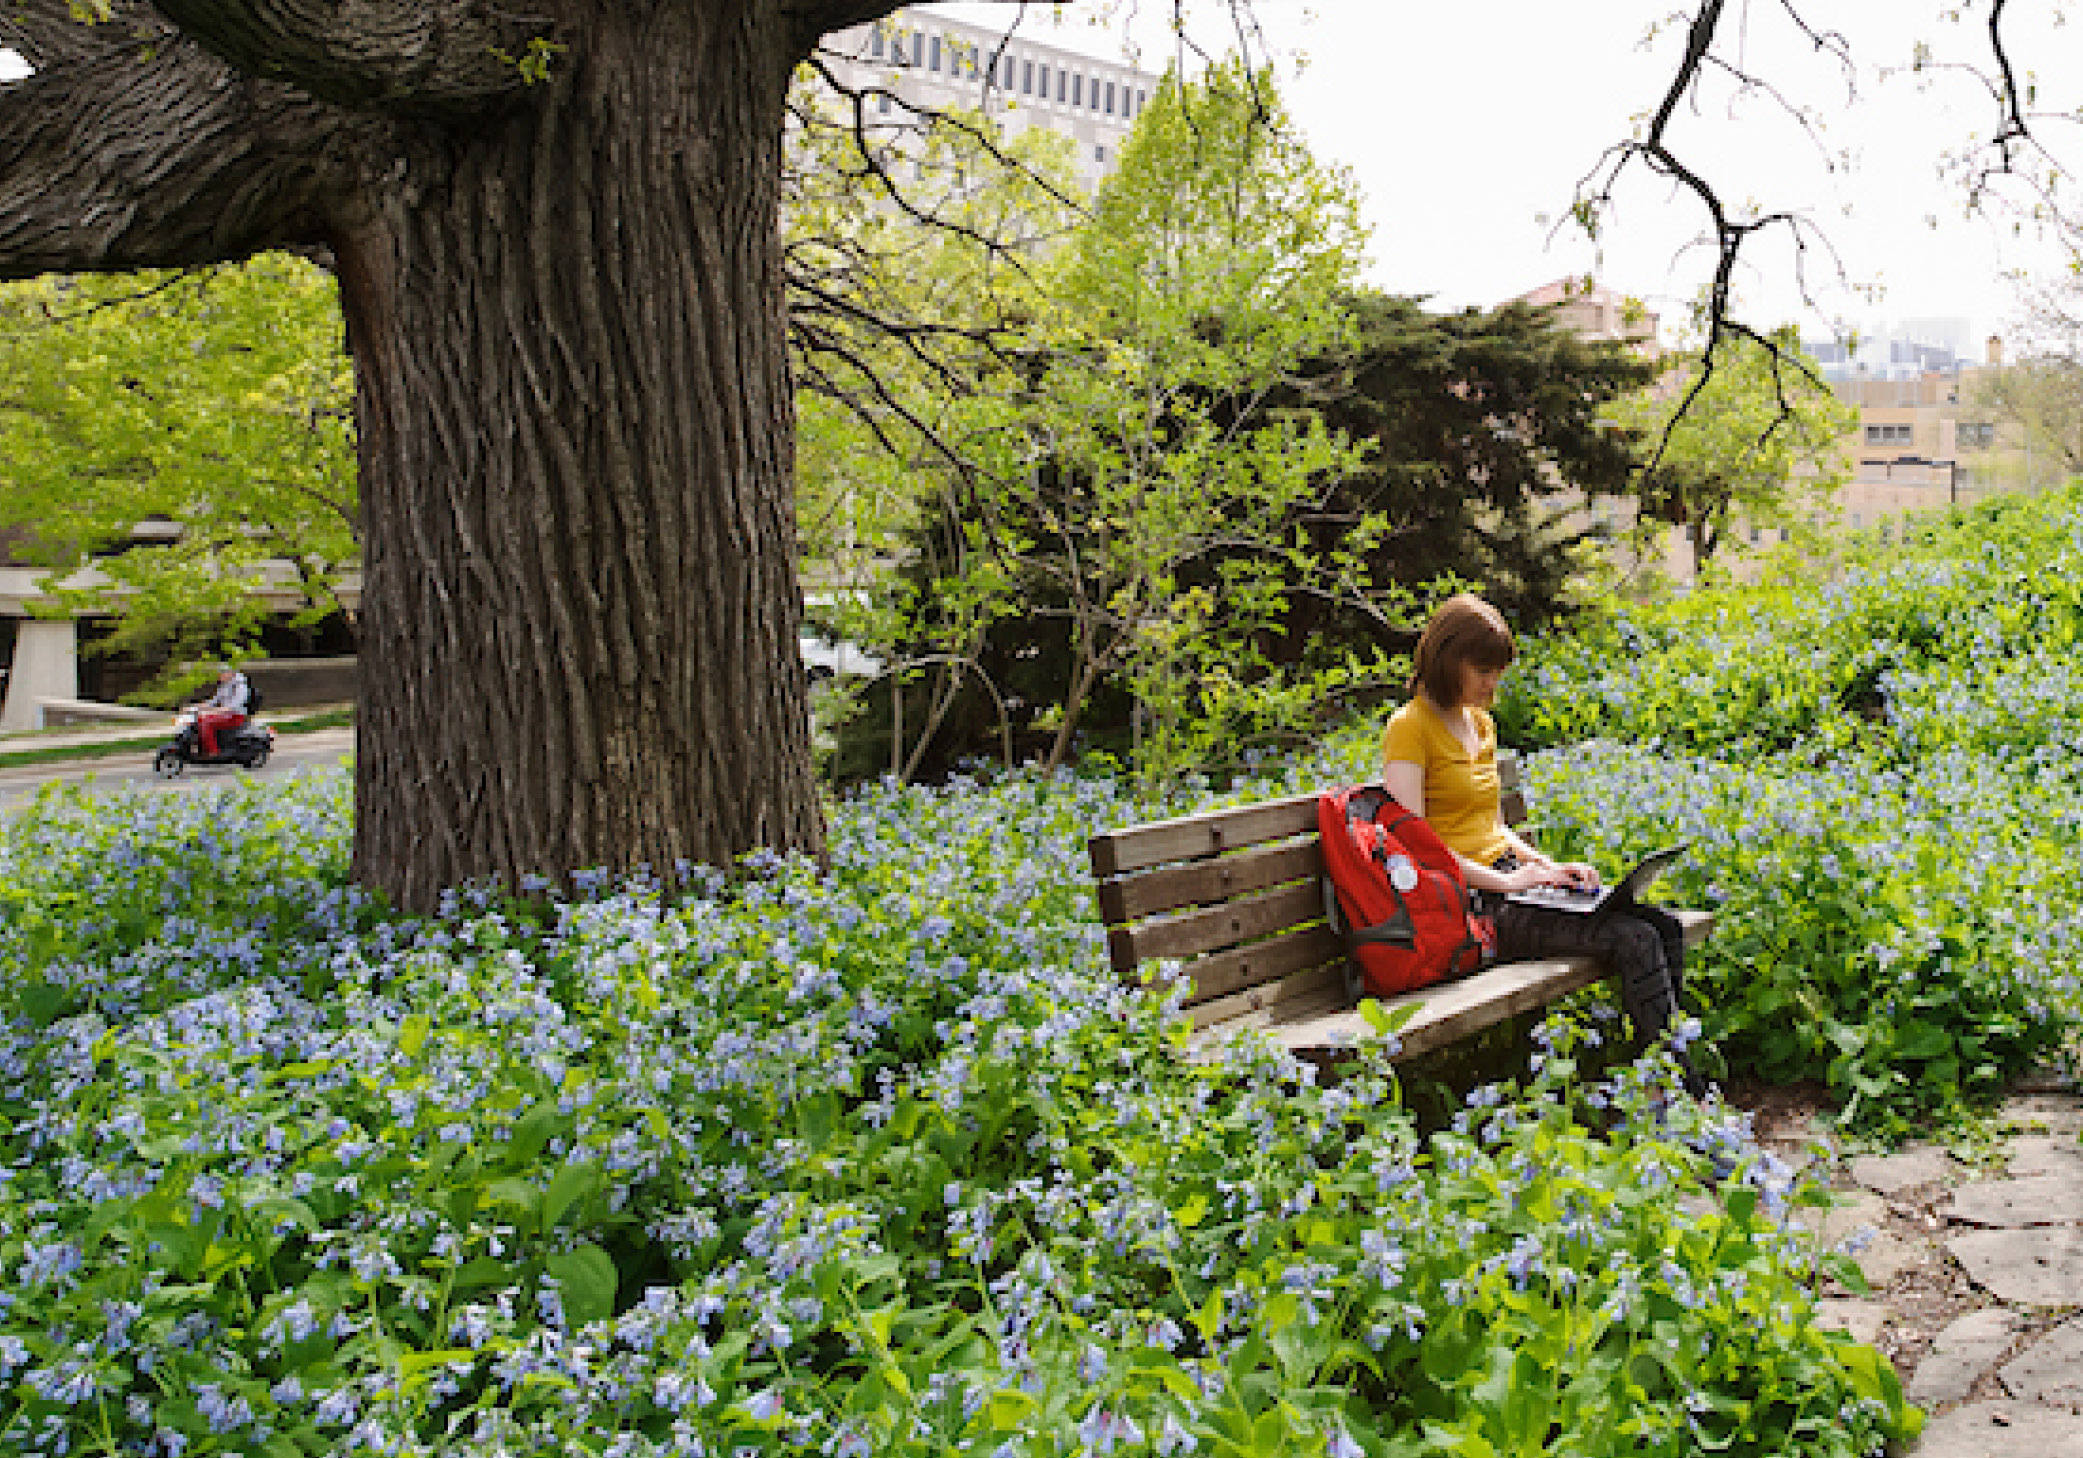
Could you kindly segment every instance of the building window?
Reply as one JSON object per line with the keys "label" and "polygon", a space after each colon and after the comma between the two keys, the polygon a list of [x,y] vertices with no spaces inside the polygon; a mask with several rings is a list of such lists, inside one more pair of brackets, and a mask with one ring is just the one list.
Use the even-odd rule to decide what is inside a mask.
{"label": "building window", "polygon": [[870,56],[875,59],[882,59],[885,54],[885,39],[882,29],[879,25],[871,28],[870,47]]}
{"label": "building window", "polygon": [[1078,73],[1072,76],[1072,87],[1071,104],[1075,107],[1082,107],[1084,80],[1082,73]]}
{"label": "building window", "polygon": [[1100,164],[1105,164],[1107,160],[1107,149],[1104,143],[1095,145],[1095,160]]}
{"label": "building window", "polygon": [[1057,99],[1059,103],[1068,103],[1071,77],[1068,71],[1059,68],[1058,75],[1058,90]]}
{"label": "building window", "polygon": [[928,70],[938,73],[941,69],[942,50],[941,37],[936,34],[930,38],[930,59],[928,65]]}
{"label": "building window", "polygon": [[1035,72],[1034,65],[1031,60],[1023,63],[1021,78],[1021,91],[1023,95],[1033,95]]}
{"label": "building window", "polygon": [[1110,80],[1105,87],[1105,101],[1104,110],[1107,115],[1114,115],[1116,98],[1116,84]]}
{"label": "building window", "polygon": [[1138,90],[1136,97],[1135,107],[1133,114],[1138,116],[1147,104],[1147,91]]}
{"label": "building window", "polygon": [[879,92],[877,98],[877,109],[880,114],[887,114],[890,110],[890,95],[886,92]]}
{"label": "building window", "polygon": [[1956,428],[1958,444],[1964,448],[1987,449],[1995,444],[1995,425],[1991,423],[1960,423]]}
{"label": "building window", "polygon": [[1910,424],[1870,424],[1865,427],[1865,440],[1868,445],[1908,445],[1912,443],[1913,430]]}

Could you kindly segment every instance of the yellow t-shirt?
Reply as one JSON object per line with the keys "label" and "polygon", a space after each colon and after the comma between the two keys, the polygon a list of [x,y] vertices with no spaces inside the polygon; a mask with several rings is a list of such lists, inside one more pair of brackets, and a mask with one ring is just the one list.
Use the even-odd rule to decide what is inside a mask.
{"label": "yellow t-shirt", "polygon": [[1422,766],[1426,819],[1449,847],[1469,859],[1488,866],[1511,848],[1500,817],[1500,783],[1496,761],[1495,725],[1487,710],[1469,709],[1477,737],[1477,750],[1472,757],[1430,703],[1414,698],[1391,716],[1384,738],[1383,761],[1412,763]]}

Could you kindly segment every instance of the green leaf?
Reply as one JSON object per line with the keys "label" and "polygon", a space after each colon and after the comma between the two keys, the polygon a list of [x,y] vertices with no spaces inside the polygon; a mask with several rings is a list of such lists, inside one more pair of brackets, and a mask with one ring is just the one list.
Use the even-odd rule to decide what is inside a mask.
{"label": "green leaf", "polygon": [[1821,1264],[1835,1279],[1856,1295],[1862,1296],[1870,1294],[1871,1287],[1863,1271],[1853,1258],[1841,1252],[1833,1252],[1824,1257]]}
{"label": "green leaf", "polygon": [[594,1193],[603,1184],[600,1167],[590,1162],[564,1165],[552,1179],[543,1197],[541,1217],[543,1231],[554,1229],[571,1208]]}
{"label": "green leaf", "polygon": [[605,1320],[613,1314],[619,1276],[612,1258],[598,1246],[585,1243],[570,1251],[552,1254],[545,1263],[549,1273],[557,1279],[567,1321],[574,1328],[596,1321]]}
{"label": "green leaf", "polygon": [[431,1030],[431,1019],[424,1014],[414,1014],[407,1017],[401,1026],[398,1039],[399,1050],[408,1058],[417,1057],[427,1040]]}
{"label": "green leaf", "polygon": [[515,1124],[507,1148],[507,1160],[512,1166],[523,1166],[533,1163],[551,1138],[565,1121],[556,1103],[546,1101],[535,1106]]}
{"label": "green leaf", "polygon": [[519,1279],[520,1271],[510,1264],[490,1257],[480,1256],[470,1260],[456,1270],[452,1284],[457,1291],[468,1291],[488,1287],[499,1287],[512,1285]]}
{"label": "green leaf", "polygon": [[26,984],[18,995],[22,1013],[35,1027],[46,1027],[65,1014],[70,1004],[70,994],[62,988],[40,980]]}
{"label": "green leaf", "polygon": [[516,1212],[515,1223],[532,1229],[537,1228],[536,1221],[541,1204],[542,1195],[540,1190],[530,1182],[516,1178],[505,1178],[492,1183],[486,1192],[494,1204],[506,1206]]}
{"label": "green leaf", "polygon": [[1011,1432],[1022,1428],[1040,1408],[1033,1398],[1018,1390],[1001,1388],[993,1393],[987,1406],[987,1415],[994,1432]]}
{"label": "green leaf", "polygon": [[475,1362],[477,1354],[469,1349],[443,1349],[408,1353],[399,1362],[400,1385],[408,1393],[422,1389],[440,1369],[455,1363],[467,1365]]}

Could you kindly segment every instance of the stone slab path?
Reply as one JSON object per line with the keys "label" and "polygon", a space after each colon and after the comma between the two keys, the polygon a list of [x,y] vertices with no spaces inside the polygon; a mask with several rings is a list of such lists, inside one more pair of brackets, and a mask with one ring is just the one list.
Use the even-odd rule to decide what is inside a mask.
{"label": "stone slab path", "polygon": [[[1824,1299],[1825,1319],[1881,1349],[1895,1364],[1909,1396],[1930,1418],[1907,1458],[2083,1458],[2083,1093],[2067,1090],[2021,1095],[2005,1108],[2003,1140],[1990,1161],[1967,1165],[1937,1147],[1914,1147],[1886,1156],[1853,1158],[1836,1173],[1842,1203],[1814,1221],[1824,1239],[1835,1243],[1863,1227],[1871,1237],[1854,1255],[1872,1289],[1862,1296],[1841,1293]],[[1798,1130],[1760,1131],[1770,1143],[1799,1144]]]}

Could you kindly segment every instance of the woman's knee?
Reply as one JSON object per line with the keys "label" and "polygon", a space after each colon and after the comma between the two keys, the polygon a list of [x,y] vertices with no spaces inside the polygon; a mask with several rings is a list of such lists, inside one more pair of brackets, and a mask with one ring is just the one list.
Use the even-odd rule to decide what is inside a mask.
{"label": "woman's knee", "polygon": [[1615,961],[1624,961],[1642,967],[1663,965],[1666,960],[1664,940],[1652,925],[1631,917],[1616,917],[1607,923],[1605,931],[1608,953]]}

